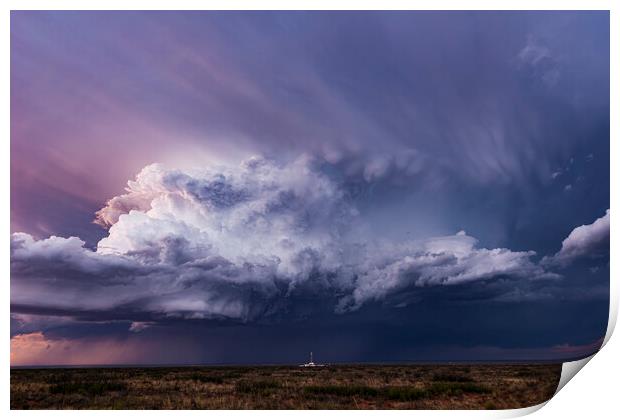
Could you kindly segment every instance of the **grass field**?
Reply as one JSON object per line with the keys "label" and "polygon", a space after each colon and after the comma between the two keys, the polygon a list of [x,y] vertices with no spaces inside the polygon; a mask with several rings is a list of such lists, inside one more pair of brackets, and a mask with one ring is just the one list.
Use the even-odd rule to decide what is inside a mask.
{"label": "grass field", "polygon": [[562,365],[516,365],[339,365],[316,368],[302,368],[285,366],[229,367],[205,367],[22,369],[11,369],[11,409],[497,409],[520,408],[538,404],[551,398],[559,380]]}

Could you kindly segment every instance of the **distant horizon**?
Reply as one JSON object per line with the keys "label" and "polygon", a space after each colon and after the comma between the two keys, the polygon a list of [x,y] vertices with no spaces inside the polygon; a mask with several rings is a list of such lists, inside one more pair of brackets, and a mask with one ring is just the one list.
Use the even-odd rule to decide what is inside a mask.
{"label": "distant horizon", "polygon": [[[460,365],[477,364],[550,364],[571,362],[589,357],[597,353],[600,349],[596,349],[590,354],[580,354],[572,357],[544,358],[535,359],[526,357],[513,359],[423,359],[397,360],[371,361],[351,360],[347,361],[339,360],[323,360],[319,358],[320,367],[324,367],[346,365],[407,365],[411,364],[432,365],[445,365],[456,364]],[[297,362],[279,363],[275,362],[269,363],[219,363],[215,362],[209,363],[171,363],[151,364],[147,363],[141,364],[81,364],[71,365],[67,364],[47,365],[11,365],[10,368],[23,369],[54,368],[114,368],[171,367],[235,367],[268,366],[296,366],[300,367],[300,364],[307,362],[307,359],[301,359]]]}
{"label": "distant horizon", "polygon": [[[408,365],[435,365],[439,366],[452,365],[515,365],[560,364],[574,361],[589,357],[590,355],[583,357],[568,359],[548,359],[532,360],[528,359],[512,360],[454,360],[432,361],[416,360],[412,361],[376,362],[325,362],[321,367],[356,365],[368,366],[377,365],[391,366]],[[51,369],[74,368],[78,369],[85,368],[149,368],[202,367],[271,367],[302,367],[296,364],[259,363],[255,364],[225,364],[211,363],[209,364],[119,364],[97,365],[11,365],[10,369]],[[306,369],[315,369],[313,368],[303,368]]]}

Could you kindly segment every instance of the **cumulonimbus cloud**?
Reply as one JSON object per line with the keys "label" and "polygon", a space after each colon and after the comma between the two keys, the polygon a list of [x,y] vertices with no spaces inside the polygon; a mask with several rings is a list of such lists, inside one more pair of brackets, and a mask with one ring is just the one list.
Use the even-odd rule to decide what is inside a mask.
{"label": "cumulonimbus cloud", "polygon": [[11,238],[12,304],[20,307],[53,309],[67,314],[91,312],[128,318],[143,322],[159,317],[172,317],[249,320],[272,315],[301,297],[319,302],[334,302],[332,309],[337,312],[353,311],[370,301],[378,301],[413,288],[458,285],[480,281],[507,280],[530,281],[560,278],[532,260],[534,251],[517,252],[502,248],[490,249],[477,247],[477,239],[462,232],[448,236],[398,242],[363,236],[358,228],[364,223],[354,203],[338,182],[329,177],[311,157],[304,156],[290,163],[280,164],[261,158],[253,158],[236,167],[211,167],[193,171],[171,170],[159,165],[146,166],[128,186],[126,193],[112,199],[97,214],[97,222],[110,228],[108,236],[100,241],[95,250],[88,249],[81,239],[52,237],[38,240],[25,233],[14,233]]}

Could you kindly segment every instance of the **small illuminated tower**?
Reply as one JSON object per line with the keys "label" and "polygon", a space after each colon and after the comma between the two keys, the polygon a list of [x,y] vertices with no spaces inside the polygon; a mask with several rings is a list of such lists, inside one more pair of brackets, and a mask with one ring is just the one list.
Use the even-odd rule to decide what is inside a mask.
{"label": "small illuminated tower", "polygon": [[315,364],[313,360],[313,352],[310,352],[310,358],[309,362],[299,365],[301,367],[323,367],[327,365],[319,364]]}

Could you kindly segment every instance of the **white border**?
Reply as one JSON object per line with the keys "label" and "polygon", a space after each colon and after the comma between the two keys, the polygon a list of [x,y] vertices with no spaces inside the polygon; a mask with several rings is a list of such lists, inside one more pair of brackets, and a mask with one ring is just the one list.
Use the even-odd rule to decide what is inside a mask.
{"label": "white border", "polygon": [[[147,1],[116,0],[100,1],[57,0],[52,2],[42,0],[20,1],[9,0],[4,2],[4,14],[0,17],[3,41],[0,45],[2,61],[0,72],[2,76],[2,99],[1,103],[3,136],[1,160],[3,197],[10,197],[10,94],[10,31],[10,10],[34,10],[38,9],[85,10],[197,10],[201,9],[228,10],[282,9],[291,10],[349,10],[353,9],[376,10],[403,10],[407,9],[428,10],[558,10],[611,10],[611,140],[611,182],[618,178],[617,155],[618,123],[614,116],[620,116],[618,102],[620,98],[617,81],[620,68],[618,61],[620,52],[618,43],[620,20],[619,3],[611,0],[592,0],[588,1],[570,0],[557,1],[549,0],[484,0],[468,1],[460,0],[408,1],[384,0],[380,2],[364,0],[335,2],[322,0],[302,1],[265,0],[260,2],[248,0],[208,1],[177,0],[173,1],[153,0]],[[517,410],[495,411],[392,411],[364,412],[363,416],[368,418],[389,416],[393,418],[404,418],[413,415],[425,418],[457,416],[461,418],[502,418],[519,416],[535,412],[537,418],[581,418],[591,411],[601,415],[616,412],[615,376],[619,373],[617,360],[618,348],[614,341],[608,343],[616,323],[618,310],[617,287],[618,270],[613,263],[610,270],[611,281],[611,303],[608,330],[605,339],[605,347],[592,363],[592,369],[586,369],[587,376],[572,384],[551,400],[547,409],[536,411],[547,404]],[[6,309],[10,307],[9,266],[10,207],[6,201],[1,210],[3,218],[1,236],[6,239],[0,241],[4,278],[1,288]],[[47,418],[69,418],[86,414],[95,418],[107,418],[110,413],[103,411],[11,411],[10,416],[22,418],[38,417],[43,415]],[[0,364],[4,378],[1,391],[5,410],[9,410],[10,376],[9,366],[10,350],[9,342],[10,320],[5,315],[2,325],[4,336],[8,338],[2,352],[5,362]],[[291,416],[291,412],[239,411],[217,411],[217,417],[285,418]],[[339,419],[356,416],[356,411],[295,411],[294,416],[301,418],[313,418],[320,415]],[[211,412],[189,411],[175,412],[175,416],[202,417]],[[563,368],[563,379],[580,363],[572,362]],[[618,249],[612,239],[611,260],[618,261]],[[615,208],[619,195],[611,188],[611,207]],[[149,416],[163,418],[167,412],[148,412]],[[115,412],[113,416],[130,417],[132,412]],[[617,236],[617,230],[612,222],[612,238]]]}

